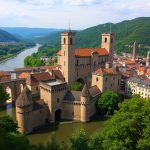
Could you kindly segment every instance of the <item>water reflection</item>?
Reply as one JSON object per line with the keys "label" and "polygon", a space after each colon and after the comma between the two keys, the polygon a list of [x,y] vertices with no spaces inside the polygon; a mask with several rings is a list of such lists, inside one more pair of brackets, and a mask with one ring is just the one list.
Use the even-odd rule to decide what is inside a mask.
{"label": "water reflection", "polygon": [[6,109],[7,115],[10,115],[8,116],[13,117],[13,111],[12,106],[13,108],[12,103],[11,103],[6,105]]}
{"label": "water reflection", "polygon": [[[72,122],[68,123],[62,122],[60,124],[56,125],[48,125],[41,128],[29,135],[27,135],[27,137],[29,140],[31,144],[45,144],[50,141],[50,139],[51,135],[55,133],[56,138],[57,142],[61,143],[62,142],[67,142],[73,133],[79,128],[83,128],[87,133],[90,136],[95,133],[99,131],[100,131],[103,126],[104,122],[110,118],[105,117],[105,118],[96,117],[98,118],[94,118],[91,122],[86,123],[76,122]],[[16,121],[15,106],[14,108],[12,104],[7,104],[5,108],[5,110],[0,111],[0,116],[8,115],[12,117],[14,121]]]}

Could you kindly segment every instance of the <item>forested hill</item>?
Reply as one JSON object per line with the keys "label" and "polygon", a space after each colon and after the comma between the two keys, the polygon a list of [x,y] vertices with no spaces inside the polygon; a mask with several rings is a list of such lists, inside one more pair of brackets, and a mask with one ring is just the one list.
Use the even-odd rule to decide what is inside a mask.
{"label": "forested hill", "polygon": [[0,29],[0,42],[17,42],[20,40],[16,38],[16,37],[9,33]]}
{"label": "forested hill", "polygon": [[[145,45],[141,47],[140,53],[142,54],[146,54],[147,49],[144,49],[144,46],[150,45],[150,17],[142,17],[131,20],[127,20],[119,23],[113,24],[112,23],[101,24],[81,31],[77,31],[76,34],[76,47],[100,47],[101,41],[101,33],[104,32],[109,32],[110,30],[110,24],[111,24],[111,31],[116,33],[116,43],[115,48],[117,52],[124,51],[128,52],[132,50],[131,49],[128,45],[132,45],[135,40],[140,44],[144,44]],[[49,44],[52,46],[60,46],[60,32],[57,32],[57,33],[45,36],[45,37],[37,39],[39,41],[37,42],[41,42],[44,44]]]}

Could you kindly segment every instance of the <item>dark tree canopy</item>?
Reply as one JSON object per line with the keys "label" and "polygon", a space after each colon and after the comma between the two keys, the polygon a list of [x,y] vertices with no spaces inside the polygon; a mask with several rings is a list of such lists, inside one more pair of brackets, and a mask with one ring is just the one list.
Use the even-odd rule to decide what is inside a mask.
{"label": "dark tree canopy", "polygon": [[119,100],[119,96],[115,93],[112,91],[105,91],[101,96],[98,101],[98,106],[101,112],[103,112],[105,114],[113,114],[115,109],[116,111],[118,108]]}
{"label": "dark tree canopy", "polygon": [[9,94],[5,92],[5,91],[1,85],[0,86],[0,105],[5,103],[7,99],[8,101],[9,98]]}
{"label": "dark tree canopy", "polygon": [[99,147],[103,147],[103,149],[112,150],[149,150],[150,148],[150,99],[148,100],[147,100],[135,97],[137,98],[132,98],[131,100],[127,100],[120,105],[120,110],[116,113],[114,115],[111,119],[105,126],[103,130],[100,134],[99,136],[95,137],[94,141],[99,141],[100,144]]}

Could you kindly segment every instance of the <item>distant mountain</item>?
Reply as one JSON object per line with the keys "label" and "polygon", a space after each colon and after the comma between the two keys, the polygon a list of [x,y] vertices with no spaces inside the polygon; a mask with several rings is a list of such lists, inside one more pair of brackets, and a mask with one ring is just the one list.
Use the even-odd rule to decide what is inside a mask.
{"label": "distant mountain", "polygon": [[0,42],[19,42],[20,40],[11,34],[7,32],[0,29]]}
{"label": "distant mountain", "polygon": [[[141,17],[139,18],[135,18],[137,19],[123,21],[119,23],[114,24],[112,23],[101,24],[81,31],[77,31],[76,34],[76,47],[100,47],[101,45],[101,34],[104,32],[109,32],[111,26],[111,32],[115,32],[116,36],[115,50],[118,52],[124,51],[125,52],[130,52],[132,48],[131,49],[129,45],[132,45],[135,40],[139,43],[139,44],[147,46],[146,45],[150,46],[150,17]],[[60,32],[58,32],[56,33],[47,35],[47,36],[41,38],[37,38],[36,40],[44,44],[48,44],[52,46],[59,46],[60,48]],[[146,54],[148,49],[141,48],[139,51],[139,53],[144,55]]]}
{"label": "distant mountain", "polygon": [[14,35],[18,35],[23,37],[25,38],[40,37],[46,35],[50,33],[54,33],[60,31],[62,31],[62,29],[46,28],[35,28],[19,27],[0,27],[1,29],[6,31]]}

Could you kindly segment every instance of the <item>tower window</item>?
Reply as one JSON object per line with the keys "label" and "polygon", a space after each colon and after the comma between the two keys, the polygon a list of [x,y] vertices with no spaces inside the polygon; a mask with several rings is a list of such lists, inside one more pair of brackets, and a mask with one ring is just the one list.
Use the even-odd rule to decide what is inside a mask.
{"label": "tower window", "polygon": [[98,76],[96,79],[97,83],[98,81]]}
{"label": "tower window", "polygon": [[107,42],[107,38],[105,38],[105,44]]}
{"label": "tower window", "polygon": [[64,44],[66,44],[66,39],[64,37]]}
{"label": "tower window", "polygon": [[64,62],[64,67],[65,65],[65,60]]}
{"label": "tower window", "polygon": [[73,43],[73,41],[71,37],[70,39],[70,45],[74,44]]}
{"label": "tower window", "polygon": [[57,98],[57,103],[59,103],[59,98]]}
{"label": "tower window", "polygon": [[113,38],[111,38],[111,43],[113,43]]}
{"label": "tower window", "polygon": [[64,57],[65,55],[65,50],[64,52]]}

